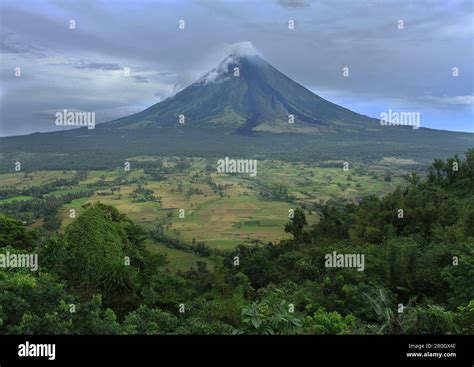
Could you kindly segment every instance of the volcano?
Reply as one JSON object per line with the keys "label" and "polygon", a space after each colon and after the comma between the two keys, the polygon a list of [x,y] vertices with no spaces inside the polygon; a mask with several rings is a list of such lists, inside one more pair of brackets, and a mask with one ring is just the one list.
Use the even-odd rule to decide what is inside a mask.
{"label": "volcano", "polygon": [[[139,155],[208,156],[253,156],[282,159],[315,160],[353,159],[372,160],[392,156],[414,159],[429,162],[434,158],[442,158],[461,153],[474,146],[474,134],[421,128],[415,130],[410,126],[382,126],[380,120],[356,113],[322,98],[286,76],[275,68],[247,41],[235,45],[232,52],[213,69],[177,94],[138,113],[98,125],[93,130],[86,127],[47,133],[40,133],[0,139],[0,151],[6,160],[14,161],[22,153],[35,153],[29,156],[36,160],[40,157],[39,153],[54,154],[56,158],[73,154],[93,155],[96,163],[98,155],[108,155],[114,159]],[[42,163],[49,168],[52,163],[48,155],[48,162]],[[67,168],[75,164],[69,157]]]}
{"label": "volcano", "polygon": [[342,128],[363,129],[379,127],[376,121],[325,100],[289,78],[275,68],[263,58],[250,42],[243,42],[234,45],[234,51],[204,76],[171,98],[156,104],[140,113],[113,122],[116,126],[133,128],[148,126],[167,126],[178,123],[202,127],[216,125],[224,125],[236,128],[236,132],[248,134],[255,132],[334,132]]}

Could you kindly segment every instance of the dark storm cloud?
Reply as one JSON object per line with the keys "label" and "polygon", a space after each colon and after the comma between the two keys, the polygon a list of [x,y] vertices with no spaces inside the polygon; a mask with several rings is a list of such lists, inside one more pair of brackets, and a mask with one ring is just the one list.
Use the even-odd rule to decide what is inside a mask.
{"label": "dark storm cloud", "polygon": [[[26,3],[10,0],[1,3],[2,24],[0,28],[3,54],[0,91],[2,98],[1,122],[8,121],[8,126],[1,126],[0,134],[49,129],[37,124],[34,112],[66,107],[84,110],[112,111],[111,102],[120,101],[120,112],[127,110],[135,112],[174,94],[207,72],[225,57],[234,42],[251,41],[269,62],[291,78],[322,96],[365,114],[377,115],[381,109],[404,107],[424,109],[435,121],[437,105],[457,112],[457,129],[469,129],[468,122],[472,121],[473,70],[472,37],[473,14],[471,1],[410,1],[386,0],[382,2],[337,0],[304,1],[300,0],[184,1],[137,2],[115,1],[111,3],[92,1],[39,1]],[[14,78],[12,70],[17,66],[22,66],[22,78]],[[42,51],[42,56],[31,58],[33,47]],[[295,19],[295,30],[288,30],[288,19]],[[350,77],[342,77],[342,67],[350,68]],[[177,29],[180,18],[187,22],[184,30]],[[452,67],[459,68],[459,77],[452,78]],[[70,19],[76,20],[76,30],[69,29]],[[126,77],[119,71],[130,67],[130,76]],[[397,29],[398,20],[404,20],[404,30]]]}

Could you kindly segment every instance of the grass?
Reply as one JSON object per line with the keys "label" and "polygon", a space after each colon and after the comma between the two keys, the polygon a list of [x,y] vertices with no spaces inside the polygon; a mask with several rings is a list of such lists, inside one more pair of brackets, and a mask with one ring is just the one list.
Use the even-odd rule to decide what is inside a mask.
{"label": "grass", "polygon": [[190,253],[167,247],[162,244],[158,244],[148,241],[146,244],[146,248],[153,253],[164,254],[169,263],[164,266],[172,271],[186,271],[192,267],[197,268],[197,261],[205,262],[209,270],[213,270],[213,265],[212,261],[207,258],[197,256],[197,255]]}
{"label": "grass", "polygon": [[2,187],[12,186],[18,188],[25,188],[33,186],[38,186],[55,180],[60,178],[63,179],[72,178],[76,172],[72,171],[64,171],[42,171],[28,172],[25,176],[25,172],[10,173],[2,174],[0,176],[1,177],[0,181]]}
{"label": "grass", "polygon": [[6,199],[0,200],[0,204],[3,203],[10,203],[14,201],[24,201],[33,199],[33,197],[31,196],[17,196]]}
{"label": "grass", "polygon": [[[202,204],[195,208],[185,219],[173,222],[172,229],[180,232],[182,237],[188,241],[193,239],[200,240],[205,239],[206,244],[220,248],[232,247],[242,243],[250,243],[255,240],[265,242],[278,240],[287,237],[283,230],[283,226],[287,221],[287,214],[292,205],[286,203],[262,200],[255,194],[251,196],[243,196],[225,197],[218,200]],[[258,220],[266,221],[267,225],[263,226],[256,224]],[[254,225],[236,226],[236,224],[244,222],[251,223]]]}

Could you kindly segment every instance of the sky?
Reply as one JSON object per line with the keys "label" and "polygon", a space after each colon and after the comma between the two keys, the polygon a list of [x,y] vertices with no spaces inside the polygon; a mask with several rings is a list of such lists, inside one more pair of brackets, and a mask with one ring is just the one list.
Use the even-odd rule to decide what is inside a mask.
{"label": "sky", "polygon": [[[234,44],[240,42],[251,42],[266,60],[283,73],[320,96],[359,113],[378,118],[382,112],[394,111],[420,112],[421,126],[446,130],[474,132],[474,1],[327,0],[245,0],[143,1],[57,0],[43,1],[1,0],[0,10],[0,137],[56,130],[54,113],[62,110],[95,112],[97,123],[105,122],[140,111],[171,96],[207,73],[231,52]],[[294,20],[294,29],[289,28],[289,20]],[[184,20],[184,29],[180,29],[180,20]]]}

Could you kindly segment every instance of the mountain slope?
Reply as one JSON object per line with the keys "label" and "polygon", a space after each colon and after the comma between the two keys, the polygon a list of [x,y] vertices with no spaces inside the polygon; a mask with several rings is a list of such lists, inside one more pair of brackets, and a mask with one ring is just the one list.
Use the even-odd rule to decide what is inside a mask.
{"label": "mountain slope", "polygon": [[[168,125],[177,123],[180,115],[185,115],[185,122],[199,126],[216,123],[237,127],[239,132],[266,131],[278,131],[297,132],[303,127],[312,128],[316,131],[334,131],[343,126],[358,129],[377,127],[375,120],[356,113],[325,100],[284,75],[263,59],[251,45],[245,44],[231,54],[216,67],[200,79],[171,98],[156,104],[136,115],[114,121],[113,123],[122,127],[128,126],[132,128],[156,124]],[[294,116],[294,124],[289,123],[290,114]]]}

